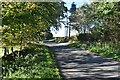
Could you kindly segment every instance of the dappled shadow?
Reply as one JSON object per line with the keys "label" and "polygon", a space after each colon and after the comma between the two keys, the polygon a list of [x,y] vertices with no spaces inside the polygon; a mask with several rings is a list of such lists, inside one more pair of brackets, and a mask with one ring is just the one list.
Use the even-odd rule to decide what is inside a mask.
{"label": "dappled shadow", "polygon": [[100,56],[99,54],[88,52],[84,50],[80,49],[72,48],[65,45],[57,45],[59,46],[54,45],[52,46],[51,47],[55,53],[56,59],[58,63],[58,65],[60,69],[60,71],[63,77],[63,80],[120,80],[119,75],[119,73],[120,71],[118,70],[119,64],[116,60],[115,62],[112,58],[107,58],[103,56]]}
{"label": "dappled shadow", "polygon": [[120,80],[120,78],[91,78],[93,77],[92,75],[90,79],[89,77],[81,77],[71,78],[68,80]]}
{"label": "dappled shadow", "polygon": [[4,80],[61,80],[58,78],[4,78]]}

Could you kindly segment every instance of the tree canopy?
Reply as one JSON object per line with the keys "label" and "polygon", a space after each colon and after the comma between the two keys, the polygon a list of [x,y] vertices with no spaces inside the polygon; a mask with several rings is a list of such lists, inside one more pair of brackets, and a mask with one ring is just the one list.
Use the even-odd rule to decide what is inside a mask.
{"label": "tree canopy", "polygon": [[59,17],[63,15],[62,12],[63,6],[61,2],[2,2],[2,25],[3,29],[2,38],[3,46],[7,46],[20,45],[25,45],[27,42],[32,41],[38,41],[42,40],[43,35],[44,37],[44,32],[49,29],[50,26],[55,25],[59,22]]}
{"label": "tree canopy", "polygon": [[93,45],[93,42],[98,43],[102,44],[101,45],[101,47],[106,47],[104,46],[109,44],[109,47],[115,50],[119,51],[120,35],[119,37],[120,33],[120,5],[119,7],[120,3],[120,2],[94,2],[90,4],[85,4],[82,6],[78,8],[77,9],[76,13],[72,14],[71,13],[70,20],[72,24],[72,22],[76,22],[79,24],[72,25],[74,29],[76,29],[79,33],[79,39],[83,41],[90,41]]}

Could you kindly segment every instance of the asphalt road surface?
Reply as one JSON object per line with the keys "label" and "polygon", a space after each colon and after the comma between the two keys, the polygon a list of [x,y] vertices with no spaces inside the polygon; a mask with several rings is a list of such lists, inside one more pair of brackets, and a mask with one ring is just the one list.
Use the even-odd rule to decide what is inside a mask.
{"label": "asphalt road surface", "polygon": [[50,41],[45,41],[45,43],[46,45],[51,47],[55,53],[56,60],[58,65],[58,67],[60,70],[61,75],[63,78],[63,80],[120,80],[119,74],[120,76],[120,71],[119,69],[120,65],[118,61],[113,60],[112,58],[108,58],[103,56],[101,56],[96,53],[94,53],[81,49],[73,48],[66,45],[69,43],[60,43],[60,44]]}

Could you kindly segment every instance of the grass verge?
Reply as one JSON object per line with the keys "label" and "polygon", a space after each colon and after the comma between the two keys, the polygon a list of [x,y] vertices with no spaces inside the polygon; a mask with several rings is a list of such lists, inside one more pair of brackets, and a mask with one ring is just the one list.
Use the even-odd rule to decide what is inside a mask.
{"label": "grass verge", "polygon": [[79,42],[70,42],[69,46],[77,48],[83,48],[92,52],[95,52],[99,54],[104,56],[114,58],[112,59],[120,60],[120,51],[114,51],[112,50],[99,47],[91,46],[87,46],[87,44],[83,44]]}
{"label": "grass verge", "polygon": [[53,53],[52,52],[49,48],[49,47],[42,45],[33,44],[29,44],[29,47],[21,51],[15,51],[15,52],[3,57],[2,58],[3,76],[3,80],[31,80],[61,80],[61,76],[60,76],[58,68],[57,68]]}

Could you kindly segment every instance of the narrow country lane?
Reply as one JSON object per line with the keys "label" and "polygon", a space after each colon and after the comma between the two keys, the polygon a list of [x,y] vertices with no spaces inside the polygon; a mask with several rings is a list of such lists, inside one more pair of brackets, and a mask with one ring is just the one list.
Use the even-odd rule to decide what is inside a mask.
{"label": "narrow country lane", "polygon": [[51,47],[55,53],[56,59],[58,63],[58,66],[60,70],[61,74],[63,78],[63,80],[120,80],[119,73],[120,73],[119,66],[119,62],[112,60],[114,59],[103,57],[105,56],[101,56],[95,53],[91,53],[91,52],[80,49],[72,48],[68,46],[67,47],[67,43],[62,43],[58,44],[51,41],[45,41],[45,44]]}

